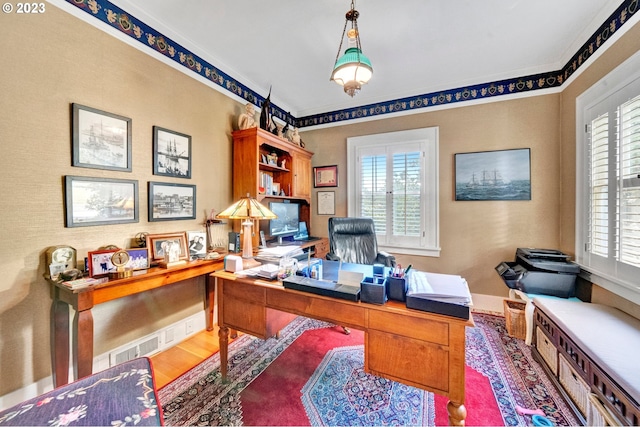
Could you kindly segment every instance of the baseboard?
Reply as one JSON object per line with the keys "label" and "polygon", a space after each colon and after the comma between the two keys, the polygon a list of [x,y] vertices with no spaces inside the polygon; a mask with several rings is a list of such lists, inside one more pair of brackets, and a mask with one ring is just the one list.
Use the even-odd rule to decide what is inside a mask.
{"label": "baseboard", "polygon": [[[142,353],[136,352],[133,357],[149,356],[158,353],[174,346],[188,338],[195,333],[206,329],[206,319],[205,312],[201,311],[177,322],[122,346],[113,349],[108,352],[94,357],[93,364],[93,372],[99,372],[115,364],[116,361],[114,355],[123,353],[128,349],[135,348],[139,350],[141,344],[149,342],[152,338],[157,337],[158,347],[151,351]],[[48,376],[31,384],[0,397],[0,410],[3,410],[44,393],[53,390],[54,386],[52,376]],[[73,369],[74,368],[70,367],[69,378],[74,378]]]}

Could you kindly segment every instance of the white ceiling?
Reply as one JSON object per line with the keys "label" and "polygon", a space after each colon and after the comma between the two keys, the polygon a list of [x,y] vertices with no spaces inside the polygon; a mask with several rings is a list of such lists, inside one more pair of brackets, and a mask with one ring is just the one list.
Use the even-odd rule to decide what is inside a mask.
{"label": "white ceiling", "polygon": [[358,0],[355,8],[361,13],[358,21],[363,51],[371,60],[374,70],[373,79],[352,99],[329,78],[336,56],[350,0],[281,0],[271,1],[247,0],[110,0],[116,5],[263,96],[272,88],[272,102],[295,117],[299,117],[432,92],[561,69],[606,19],[621,4],[620,0]]}

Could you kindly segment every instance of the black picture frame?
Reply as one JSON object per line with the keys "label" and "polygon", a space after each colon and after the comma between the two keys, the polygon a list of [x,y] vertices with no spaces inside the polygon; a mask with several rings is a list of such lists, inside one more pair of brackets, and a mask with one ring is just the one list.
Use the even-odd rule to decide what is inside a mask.
{"label": "black picture frame", "polygon": [[157,221],[164,221],[194,219],[196,218],[196,185],[186,184],[155,182],[149,181],[148,186],[148,221],[152,222]]}
{"label": "black picture frame", "polygon": [[139,222],[138,180],[133,180],[75,176],[64,176],[65,227],[93,226]]}
{"label": "black picture frame", "polygon": [[132,119],[127,117],[103,111],[76,103],[72,103],[72,166],[79,167],[132,172]]}
{"label": "black picture frame", "polygon": [[314,188],[334,187],[338,187],[338,165],[330,165],[328,166],[313,167],[314,183]]}
{"label": "black picture frame", "polygon": [[462,153],[455,154],[455,201],[476,201],[499,200],[504,201],[531,200],[531,153],[529,148]]}
{"label": "black picture frame", "polygon": [[188,135],[157,126],[153,126],[153,174],[156,175],[190,179],[192,168],[192,138]]}

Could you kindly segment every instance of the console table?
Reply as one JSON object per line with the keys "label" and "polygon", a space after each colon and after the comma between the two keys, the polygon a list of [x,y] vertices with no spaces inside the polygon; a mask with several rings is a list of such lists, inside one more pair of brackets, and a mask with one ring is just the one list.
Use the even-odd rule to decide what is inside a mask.
{"label": "console table", "polygon": [[365,331],[365,372],[377,375],[449,397],[448,405],[449,421],[452,425],[464,425],[466,410],[464,406],[465,390],[465,326],[473,326],[473,319],[466,320],[422,311],[409,309],[402,302],[392,301],[379,305],[350,301],[284,288],[280,282],[237,276],[230,272],[219,271],[212,275],[216,280],[216,289],[218,300],[218,316],[221,372],[224,379],[227,373],[229,330],[234,329],[265,339],[275,335],[297,315],[309,317]]}
{"label": "console table", "polygon": [[223,268],[223,260],[200,260],[167,269],[157,267],[146,270],[135,271],[132,277],[114,280],[85,288],[73,290],[60,283],[51,282],[52,299],[50,332],[53,381],[56,387],[69,383],[70,344],[69,327],[69,306],[75,310],[72,332],[72,346],[74,374],[76,379],[92,374],[93,362],[93,317],[91,309],[96,305],[196,277],[206,276],[205,297],[205,307],[208,331],[213,329],[214,292],[213,281],[209,278],[210,274]]}

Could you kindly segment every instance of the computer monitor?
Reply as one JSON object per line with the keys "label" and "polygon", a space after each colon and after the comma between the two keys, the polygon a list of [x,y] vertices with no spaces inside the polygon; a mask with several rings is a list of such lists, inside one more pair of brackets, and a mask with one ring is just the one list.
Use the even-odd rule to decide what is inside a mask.
{"label": "computer monitor", "polygon": [[278,244],[282,244],[282,238],[296,235],[299,231],[300,207],[298,203],[282,202],[270,202],[269,207],[272,212],[277,215],[277,219],[270,220],[269,225],[269,235],[278,238]]}

